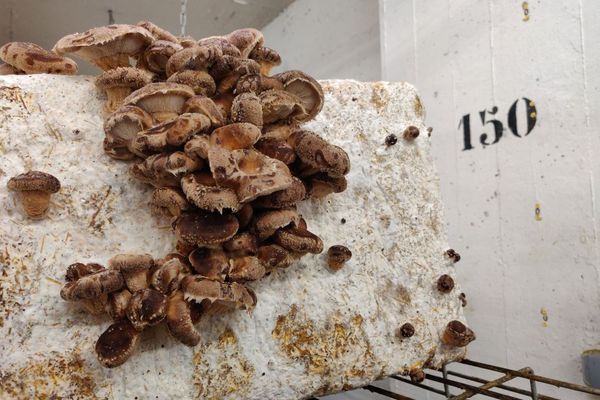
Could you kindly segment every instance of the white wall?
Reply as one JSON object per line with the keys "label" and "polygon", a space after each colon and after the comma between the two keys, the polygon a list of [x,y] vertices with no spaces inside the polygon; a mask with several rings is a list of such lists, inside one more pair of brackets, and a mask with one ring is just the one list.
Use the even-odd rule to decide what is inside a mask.
{"label": "white wall", "polygon": [[265,36],[265,44],[278,50],[281,54],[283,62],[276,72],[291,69],[301,69],[318,79],[339,78],[350,78],[367,81],[380,79],[380,58],[378,12],[378,4],[376,0],[346,0],[342,1],[320,0],[296,0],[277,17],[262,29]]}
{"label": "white wall", "polygon": [[[529,21],[524,21],[523,1],[511,0],[406,0],[381,0],[383,80],[410,80],[419,90],[427,112],[427,123],[434,127],[432,139],[436,164],[439,171],[449,227],[449,243],[462,254],[463,260],[457,266],[459,277],[468,299],[467,316],[479,339],[470,346],[470,358],[515,368],[530,366],[540,374],[581,384],[580,353],[587,349],[600,347],[600,95],[600,2],[593,0],[569,1],[529,1]],[[537,109],[536,125],[528,136],[517,138],[507,127],[507,113],[512,103],[523,96],[533,100]],[[504,124],[503,138],[497,143],[483,148],[478,139],[482,132],[492,135],[492,125],[481,126],[479,111],[498,106],[497,118]],[[463,152],[463,130],[457,126],[465,114],[470,114],[473,149]],[[525,130],[526,113],[521,100],[516,113],[521,132]],[[585,398],[560,390],[559,398]],[[536,202],[541,206],[541,220],[535,219]]]}

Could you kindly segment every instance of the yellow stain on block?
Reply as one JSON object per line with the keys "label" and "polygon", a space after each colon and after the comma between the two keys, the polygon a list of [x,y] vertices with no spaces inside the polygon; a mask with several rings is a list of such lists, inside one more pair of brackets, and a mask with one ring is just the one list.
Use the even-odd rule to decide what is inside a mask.
{"label": "yellow stain on block", "polygon": [[535,210],[534,208],[535,215],[535,219],[536,221],[540,221],[542,220],[541,211],[541,204],[539,203],[535,203]]}
{"label": "yellow stain on block", "polygon": [[540,311],[540,312],[542,316],[543,321],[543,325],[545,328],[548,327],[548,311],[543,306]]}
{"label": "yellow stain on block", "polygon": [[525,22],[529,20],[529,5],[527,1],[524,1],[522,4],[523,14],[524,12],[523,21],[525,21]]}

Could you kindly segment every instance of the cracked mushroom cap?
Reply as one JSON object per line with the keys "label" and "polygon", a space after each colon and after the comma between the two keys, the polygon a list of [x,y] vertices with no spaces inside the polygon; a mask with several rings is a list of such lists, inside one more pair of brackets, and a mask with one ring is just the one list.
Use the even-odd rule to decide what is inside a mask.
{"label": "cracked mushroom cap", "polygon": [[246,123],[250,123],[261,129],[263,125],[263,118],[261,101],[254,93],[241,93],[235,97],[232,103],[230,114],[232,122]]}
{"label": "cracked mushroom cap", "polygon": [[100,336],[97,341],[95,346],[95,350],[98,360],[102,366],[109,368],[117,367],[122,364],[132,355],[136,348],[139,341],[139,334],[128,320],[124,319],[114,323],[107,328]]}
{"label": "cracked mushroom cap", "polygon": [[196,113],[184,113],[173,119],[159,124],[138,133],[132,146],[135,153],[146,154],[150,152],[159,152],[167,150],[170,147],[177,147],[182,145],[188,141],[194,134],[208,131],[211,125],[210,120],[206,116]]}
{"label": "cracked mushroom cap", "polygon": [[123,277],[119,271],[109,270],[102,270],[95,273],[84,276],[75,281],[68,282],[61,290],[60,295],[65,300],[72,301],[98,298],[106,294],[119,290],[123,287],[124,283]]}
{"label": "cracked mushroom cap", "polygon": [[155,83],[151,83],[133,92],[122,101],[126,105],[134,105],[143,109],[149,113],[159,122],[161,122],[175,117],[183,112],[183,106],[186,101],[195,94],[192,88],[186,85],[169,82],[159,82]]}
{"label": "cracked mushroom cap", "polygon": [[347,181],[344,176],[332,177],[324,173],[317,173],[317,174],[309,176],[305,181],[307,189],[308,197],[313,198],[322,198],[332,193],[339,193],[344,192],[347,188]]}
{"label": "cracked mushroom cap", "polygon": [[179,186],[181,176],[193,172],[202,168],[203,164],[202,160],[192,158],[182,152],[175,152],[173,153],[161,153],[150,156],[140,163],[132,165],[130,172],[133,177],[145,183],[148,183],[156,187],[163,187],[168,186],[175,187]]}
{"label": "cracked mushroom cap", "polygon": [[323,242],[318,236],[303,228],[295,226],[279,229],[278,229],[274,236],[274,242],[279,245],[291,251],[299,253],[305,253],[309,252],[317,255],[323,251]]}
{"label": "cracked mushroom cap", "polygon": [[187,301],[193,301],[204,306],[216,306],[211,311],[205,310],[206,314],[211,314],[220,312],[224,312],[235,309],[244,309],[251,310],[256,304],[256,298],[254,293],[242,285],[236,282],[226,283],[207,279],[197,276],[185,276],[181,283],[184,297]]}
{"label": "cracked mushroom cap", "polygon": [[0,59],[17,70],[23,71],[27,74],[42,74],[40,73],[71,75],[76,74],[78,70],[77,64],[71,59],[46,50],[36,44],[25,42],[10,42],[0,47]]}
{"label": "cracked mushroom cap", "polygon": [[142,109],[132,105],[127,105],[120,108],[106,119],[104,123],[104,129],[106,136],[119,145],[128,146],[136,137],[137,133],[149,128],[153,123],[152,116]]}
{"label": "cracked mushroom cap", "polygon": [[261,68],[261,74],[267,76],[269,75],[272,68],[281,65],[282,60],[278,52],[271,48],[262,46],[258,46],[249,54],[249,58],[256,60],[260,64]]}
{"label": "cracked mushroom cap", "polygon": [[153,289],[146,288],[134,292],[130,300],[126,313],[127,317],[135,329],[139,331],[143,330],[146,326],[153,326],[159,324],[166,316],[166,307],[167,299],[165,295]]}
{"label": "cracked mushroom cap", "polygon": [[236,84],[235,93],[239,94],[241,93],[250,92],[258,94],[264,91],[273,89],[280,90],[284,90],[283,84],[280,80],[274,77],[270,77],[259,74],[247,74],[239,78]]}
{"label": "cracked mushroom cap", "polygon": [[293,182],[292,176],[287,166],[280,161],[266,156],[253,149],[246,149],[234,150],[229,152],[223,149],[211,148],[209,156],[210,169],[217,183],[223,186],[234,188],[241,203],[245,203],[291,186]]}
{"label": "cracked mushroom cap", "polygon": [[220,48],[223,55],[235,57],[241,57],[241,53],[237,47],[235,46],[224,37],[222,36],[210,36],[212,37],[203,38],[198,41],[198,45],[202,46],[205,45],[209,45],[216,46]]}
{"label": "cracked mushroom cap", "polygon": [[142,56],[142,63],[151,71],[163,75],[166,69],[166,65],[170,57],[177,52],[184,48],[178,43],[164,40],[156,40],[145,50]]}
{"label": "cracked mushroom cap", "polygon": [[306,117],[299,119],[300,122],[305,122],[314,118],[322,109],[324,102],[324,94],[321,85],[313,78],[301,71],[295,70],[291,70],[276,75],[277,78],[282,81],[285,90],[301,99],[303,107],[307,114]]}
{"label": "cracked mushroom cap", "polygon": [[264,266],[258,258],[253,256],[243,256],[230,259],[229,264],[229,270],[227,276],[228,280],[236,282],[242,282],[259,280],[265,275],[266,271]]}
{"label": "cracked mushroom cap", "polygon": [[263,113],[263,120],[264,124],[271,124],[277,122],[298,122],[307,120],[307,112],[304,107],[302,100],[296,95],[287,91],[274,89],[261,92],[259,96],[262,105]]}
{"label": "cracked mushroom cap", "polygon": [[267,211],[261,213],[256,216],[253,223],[253,228],[259,240],[262,241],[274,235],[277,230],[288,226],[291,224],[295,225],[295,226],[299,224],[301,217],[294,208],[286,208],[288,209],[283,209]]}
{"label": "cracked mushroom cap", "polygon": [[184,144],[184,153],[191,157],[191,158],[205,160],[208,158],[208,154],[210,146],[210,136],[206,134],[199,134],[194,136]]}
{"label": "cracked mushroom cap", "polygon": [[199,275],[207,279],[214,280],[223,281],[228,268],[228,258],[222,249],[201,248],[197,248],[189,254],[188,259],[194,271]]}
{"label": "cracked mushroom cap", "polygon": [[272,158],[279,160],[287,165],[292,164],[296,159],[296,155],[294,149],[287,141],[283,139],[278,139],[262,138],[255,144],[255,148],[262,153]]}
{"label": "cracked mushroom cap", "polygon": [[191,174],[184,176],[181,180],[181,186],[188,200],[196,206],[204,210],[211,211],[215,211],[221,213],[226,209],[236,211],[241,207],[235,191],[229,188],[217,186],[211,174],[203,172]]}
{"label": "cracked mushroom cap", "polygon": [[260,129],[256,126],[250,123],[244,122],[239,122],[226,125],[216,129],[210,134],[210,141],[211,147],[216,147],[228,150],[232,150],[249,148],[257,142],[260,137],[261,133]]}
{"label": "cracked mushroom cap", "polygon": [[28,171],[28,172],[20,174],[10,179],[7,184],[9,190],[18,192],[39,191],[50,193],[55,193],[59,191],[61,187],[60,182],[57,178],[50,174],[39,171]]}
{"label": "cracked mushroom cap", "polygon": [[120,24],[116,24],[89,29],[85,32],[68,35],[60,39],[54,46],[53,51],[60,55],[71,53],[97,66],[103,70],[113,69],[112,68],[129,66],[129,57],[134,57],[143,51],[148,44],[152,42],[154,38],[151,33],[144,28],[132,25]]}
{"label": "cracked mushroom cap", "polygon": [[108,99],[107,104],[107,111],[112,112],[118,108],[126,97],[133,91],[138,89],[152,82],[154,78],[154,73],[133,67],[119,67],[117,68],[105,71],[96,78],[95,83],[96,87],[106,93]]}
{"label": "cracked mushroom cap", "polygon": [[68,266],[66,274],[66,282],[72,282],[77,280],[84,276],[91,275],[91,274],[105,270],[105,269],[102,265],[95,263],[74,263]]}
{"label": "cracked mushroom cap", "polygon": [[177,43],[178,41],[177,37],[166,30],[149,21],[139,21],[136,25],[141,27],[145,29],[150,32],[156,41],[168,41],[173,43]]}
{"label": "cracked mushroom cap", "polygon": [[305,163],[331,176],[339,176],[346,175],[350,169],[350,160],[347,153],[341,148],[329,143],[311,131],[303,130],[294,133],[289,139],[295,149],[297,156]]}
{"label": "cracked mushroom cap", "polygon": [[124,277],[127,288],[133,293],[137,291],[148,287],[148,282],[150,271],[154,266],[154,259],[148,254],[121,254],[113,256],[108,262],[109,270],[121,271],[120,272]]}
{"label": "cracked mushroom cap", "polygon": [[214,96],[216,89],[216,85],[214,79],[206,71],[198,70],[183,70],[172,74],[166,81],[169,82],[184,84],[192,88],[196,95],[207,96]]}
{"label": "cracked mushroom cap", "polygon": [[257,208],[264,208],[277,209],[293,207],[298,202],[302,200],[306,197],[306,190],[303,182],[294,176],[292,185],[287,188],[256,199],[252,204]]}
{"label": "cracked mushroom cap", "polygon": [[180,281],[185,274],[187,273],[188,269],[179,259],[174,258],[167,261],[157,268],[152,275],[151,282],[152,287],[158,291],[166,295],[169,295],[178,289]]}
{"label": "cracked mushroom cap", "polygon": [[166,212],[174,217],[180,216],[182,212],[189,209],[190,205],[186,199],[185,195],[178,188],[170,187],[163,187],[159,188],[156,188],[153,193],[151,203],[152,207],[159,212]]}
{"label": "cracked mushroom cap", "polygon": [[267,272],[273,271],[278,268],[285,268],[291,265],[296,259],[291,252],[276,244],[271,244],[258,247],[257,253],[257,257],[264,266]]}
{"label": "cracked mushroom cap", "polygon": [[179,239],[188,244],[204,246],[222,243],[232,238],[240,227],[238,221],[233,214],[225,214],[201,212],[191,213],[181,215],[174,223],[176,233]]}
{"label": "cracked mushroom cap", "polygon": [[475,333],[461,322],[457,320],[452,320],[454,321],[449,322],[443,332],[441,337],[441,341],[445,344],[449,346],[460,347],[464,347],[476,339]]}
{"label": "cracked mushroom cap", "polygon": [[209,44],[200,45],[196,44],[189,47],[185,47],[171,56],[166,65],[166,73],[168,77],[177,72],[182,71],[187,69],[192,70],[206,70],[209,68],[218,60],[223,56],[221,49],[217,46]]}
{"label": "cracked mushroom cap", "polygon": [[222,113],[213,100],[207,97],[198,95],[190,98],[185,102],[182,112],[187,113],[199,113],[204,115],[208,117],[211,121],[211,127],[216,128],[222,126],[225,122]]}
{"label": "cracked mushroom cap", "polygon": [[199,342],[201,338],[200,334],[194,326],[191,307],[189,303],[185,301],[183,292],[179,291],[175,291],[167,300],[166,320],[168,329],[172,336],[179,341],[184,344],[191,347],[196,346]]}
{"label": "cracked mushroom cap", "polygon": [[239,232],[231,239],[223,244],[223,248],[231,255],[235,257],[247,256],[256,254],[258,246],[258,242],[256,236],[250,232],[244,231],[246,232]]}
{"label": "cracked mushroom cap", "polygon": [[108,303],[107,310],[109,314],[114,320],[118,320],[122,319],[126,317],[126,311],[128,307],[131,296],[131,292],[126,289],[110,293],[108,297]]}
{"label": "cracked mushroom cap", "polygon": [[258,30],[253,28],[242,28],[234,31],[224,36],[227,40],[239,49],[242,58],[247,58],[252,51],[258,46],[262,46],[264,41],[264,37],[262,33]]}

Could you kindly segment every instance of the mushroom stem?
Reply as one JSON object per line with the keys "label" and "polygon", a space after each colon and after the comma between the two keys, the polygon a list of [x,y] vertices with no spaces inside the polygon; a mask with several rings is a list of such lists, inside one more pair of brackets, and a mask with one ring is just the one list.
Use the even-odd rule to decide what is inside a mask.
{"label": "mushroom stem", "polygon": [[106,91],[107,97],[106,108],[109,113],[111,113],[118,109],[122,104],[125,97],[132,93],[132,88],[125,86],[115,86],[117,87],[107,88]]}
{"label": "mushroom stem", "polygon": [[152,113],[152,115],[158,124],[159,123],[160,123],[175,119],[178,115],[178,113],[166,111],[162,111],[160,112],[156,112]]}
{"label": "mushroom stem", "polygon": [[104,71],[121,67],[130,67],[129,56],[126,54],[118,54],[99,58],[94,60],[93,63],[98,67]]}
{"label": "mushroom stem", "polygon": [[23,208],[29,217],[34,219],[38,219],[43,217],[46,213],[48,209],[49,205],[50,197],[51,193],[44,191],[36,190],[27,191],[19,192],[19,196],[22,203]]}

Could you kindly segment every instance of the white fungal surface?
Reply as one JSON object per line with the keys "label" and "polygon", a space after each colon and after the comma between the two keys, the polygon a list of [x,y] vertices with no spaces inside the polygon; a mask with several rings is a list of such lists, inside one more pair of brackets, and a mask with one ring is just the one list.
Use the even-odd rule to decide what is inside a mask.
{"label": "white fungal surface", "polygon": [[[148,253],[158,258],[173,250],[174,237],[166,222],[152,215],[148,204],[152,190],[128,177],[128,163],[110,159],[102,152],[103,99],[98,97],[91,76],[0,76],[0,286],[0,398],[120,398],[296,399],[360,386],[383,376],[429,365],[435,367],[464,356],[464,349],[452,349],[440,344],[439,335],[449,320],[462,319],[458,284],[449,295],[437,292],[436,279],[444,273],[454,276],[453,265],[443,255],[447,247],[438,183],[429,154],[430,146],[417,93],[409,83],[322,82],[326,95],[324,111],[307,126],[348,151],[352,163],[347,192],[299,205],[309,229],[323,238],[326,248],[337,243],[350,247],[354,257],[337,273],[328,271],[324,254],[305,256],[300,262],[252,284],[259,298],[253,313],[240,312],[203,319],[197,326],[203,337],[198,347],[189,348],[173,340],[163,325],[144,331],[139,350],[121,367],[106,370],[97,363],[93,350],[96,339],[110,323],[109,316],[91,316],[58,297],[67,265],[76,261],[105,263],[114,254],[128,252]],[[27,220],[14,195],[5,189],[8,178],[31,169],[49,172],[61,180],[62,190],[53,197],[48,217],[39,221]],[[417,331],[412,338],[401,340],[394,337],[394,329],[410,321]],[[417,126],[422,133],[412,144],[402,139],[402,131],[409,125]],[[388,134],[397,134],[398,143],[388,147],[383,143]]]}

